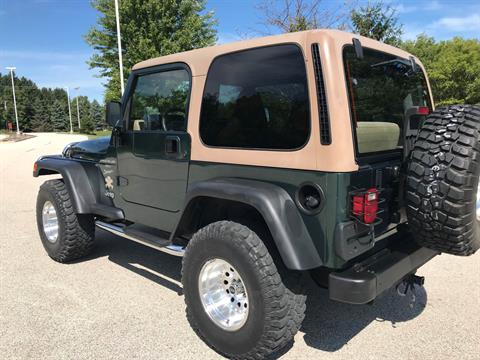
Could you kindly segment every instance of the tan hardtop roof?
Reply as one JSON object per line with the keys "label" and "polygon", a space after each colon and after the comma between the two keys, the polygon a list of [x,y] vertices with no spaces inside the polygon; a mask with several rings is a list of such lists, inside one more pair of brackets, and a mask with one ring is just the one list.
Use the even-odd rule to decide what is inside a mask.
{"label": "tan hardtop roof", "polygon": [[143,61],[134,65],[133,70],[141,69],[159,65],[181,62],[188,64],[192,72],[192,76],[197,76],[206,75],[209,65],[214,58],[220,55],[245,49],[283,43],[296,43],[304,46],[310,42],[314,42],[315,38],[322,39],[328,38],[341,44],[351,43],[353,37],[357,38],[361,41],[362,46],[372,48],[392,54],[400,57],[407,58],[412,55],[402,50],[394,47],[359,35],[332,29],[318,29],[299,32],[289,33],[240,41],[197,49],[159,57]]}

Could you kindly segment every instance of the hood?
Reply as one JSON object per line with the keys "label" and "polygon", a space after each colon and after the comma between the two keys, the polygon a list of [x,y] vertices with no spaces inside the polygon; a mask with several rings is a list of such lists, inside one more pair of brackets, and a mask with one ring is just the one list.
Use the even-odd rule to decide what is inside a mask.
{"label": "hood", "polygon": [[63,156],[72,158],[76,158],[84,160],[98,161],[105,158],[110,142],[110,136],[105,136],[94,139],[73,143],[66,146],[63,152]]}

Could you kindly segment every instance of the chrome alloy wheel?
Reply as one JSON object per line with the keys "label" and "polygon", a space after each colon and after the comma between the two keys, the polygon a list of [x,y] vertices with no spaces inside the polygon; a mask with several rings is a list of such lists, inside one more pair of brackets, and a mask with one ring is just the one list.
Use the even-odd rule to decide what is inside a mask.
{"label": "chrome alloy wheel", "polygon": [[46,201],[43,206],[42,214],[42,218],[43,230],[47,239],[51,243],[56,243],[58,236],[58,231],[59,227],[58,220],[55,208],[50,201]]}
{"label": "chrome alloy wheel", "polygon": [[476,203],[476,215],[477,221],[480,221],[480,180],[479,183],[477,190]]}
{"label": "chrome alloy wheel", "polygon": [[216,258],[208,261],[204,264],[200,272],[198,281],[200,298],[204,309],[212,321],[221,328],[227,331],[235,331],[241,328],[245,323],[248,317],[249,309],[249,298],[241,276],[235,268],[225,260]]}

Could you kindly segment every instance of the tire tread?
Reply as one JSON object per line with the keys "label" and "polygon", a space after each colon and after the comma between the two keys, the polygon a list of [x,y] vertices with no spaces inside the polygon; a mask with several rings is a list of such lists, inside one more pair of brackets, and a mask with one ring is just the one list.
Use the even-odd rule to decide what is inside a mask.
{"label": "tire tread", "polygon": [[[64,226],[63,231],[59,227],[59,235],[61,242],[61,246],[58,251],[52,252],[47,251],[50,257],[58,262],[65,263],[85,256],[91,252],[94,244],[94,233],[95,229],[93,217],[89,215],[75,214],[68,190],[62,180],[48,180],[40,186],[40,193],[45,192],[50,194],[54,199],[56,207],[59,212],[59,222],[62,221]],[[39,220],[39,231],[44,231],[40,227],[41,222]]]}
{"label": "tire tread", "polygon": [[254,263],[260,279],[260,292],[265,295],[266,315],[265,324],[263,333],[256,346],[246,353],[239,356],[224,353],[211,345],[190,310],[189,298],[185,296],[187,318],[191,326],[200,338],[216,351],[230,358],[237,359],[262,359],[283,349],[293,338],[300,327],[305,315],[306,297],[302,292],[292,291],[286,283],[294,283],[293,279],[283,279],[272,257],[264,244],[257,234],[244,225],[229,221],[219,221],[208,225],[197,232],[190,241],[183,259],[182,279],[185,275],[183,270],[190,256],[195,256],[197,247],[203,246],[204,239],[221,235],[225,240],[233,243],[247,252]]}
{"label": "tire tread", "polygon": [[472,255],[480,246],[480,242],[476,220],[475,207],[471,202],[475,203],[480,169],[480,106],[456,105],[439,108],[428,116],[419,133],[410,157],[407,179],[407,213],[409,222],[418,243],[423,246],[454,255]]}

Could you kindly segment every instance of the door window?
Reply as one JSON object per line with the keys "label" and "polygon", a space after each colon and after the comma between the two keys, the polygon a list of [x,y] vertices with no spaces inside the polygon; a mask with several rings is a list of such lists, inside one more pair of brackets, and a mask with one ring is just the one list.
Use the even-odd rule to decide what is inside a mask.
{"label": "door window", "polygon": [[186,131],[188,98],[190,91],[190,77],[188,72],[184,69],[176,69],[174,70],[166,71],[137,76],[135,88],[130,101],[130,113],[129,130],[136,132],[141,131]]}

